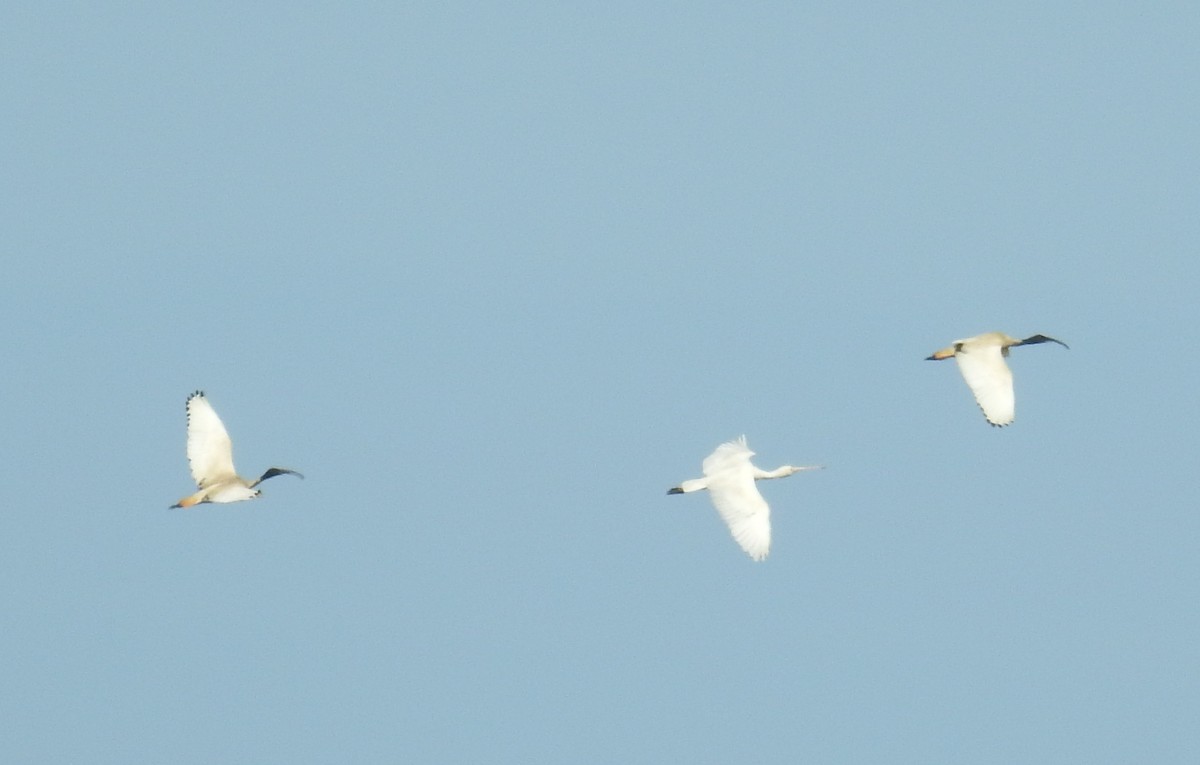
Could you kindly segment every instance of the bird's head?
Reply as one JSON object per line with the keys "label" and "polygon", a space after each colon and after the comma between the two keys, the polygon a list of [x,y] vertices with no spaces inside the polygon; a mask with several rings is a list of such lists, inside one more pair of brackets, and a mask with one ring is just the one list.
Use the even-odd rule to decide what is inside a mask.
{"label": "bird's head", "polygon": [[787,465],[783,467],[784,475],[791,475],[798,472],[814,470],[824,469],[824,465],[818,466],[795,466]]}
{"label": "bird's head", "polygon": [[1069,350],[1069,346],[1065,343],[1054,338],[1039,334],[1014,342],[1015,345],[1028,345],[1045,343],[1049,342],[1058,344]]}

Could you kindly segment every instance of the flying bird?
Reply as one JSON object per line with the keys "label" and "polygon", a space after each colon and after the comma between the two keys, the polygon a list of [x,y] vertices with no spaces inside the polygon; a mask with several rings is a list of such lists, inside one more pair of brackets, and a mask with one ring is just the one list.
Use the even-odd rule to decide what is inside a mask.
{"label": "flying bird", "polygon": [[786,477],[800,471],[818,469],[822,466],[799,467],[784,465],[772,471],[764,471],[752,464],[749,458],[756,453],[750,451],[744,437],[722,444],[702,462],[703,478],[687,480],[669,490],[667,494],[681,494],[707,489],[714,505],[729,528],[734,539],[751,558],[757,561],[765,559],[769,551],[771,531],[768,505],[755,486],[755,480]]}
{"label": "flying bird", "polygon": [[1052,342],[1070,348],[1066,344],[1056,339],[1039,334],[1020,340],[999,332],[992,332],[957,341],[951,345],[930,355],[926,360],[941,360],[953,357],[962,375],[972,392],[987,421],[994,426],[1005,426],[1013,422],[1015,415],[1015,401],[1012,374],[1005,361],[1011,347]]}
{"label": "flying bird", "polygon": [[272,467],[255,480],[249,481],[237,475],[233,465],[231,440],[223,424],[203,393],[198,390],[189,396],[186,403],[188,424],[187,431],[187,455],[192,475],[200,491],[178,501],[172,508],[189,507],[202,503],[228,503],[257,498],[262,492],[254,488],[263,481],[276,476],[290,474],[303,478],[301,474],[294,470]]}

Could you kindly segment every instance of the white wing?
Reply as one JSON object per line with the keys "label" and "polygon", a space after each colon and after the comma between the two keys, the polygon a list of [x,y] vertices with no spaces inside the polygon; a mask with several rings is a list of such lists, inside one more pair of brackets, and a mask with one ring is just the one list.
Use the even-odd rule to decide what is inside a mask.
{"label": "white wing", "polygon": [[738,469],[744,467],[748,470],[753,470],[749,464],[749,458],[755,454],[748,448],[744,435],[735,440],[721,444],[717,449],[702,462],[702,473],[708,477],[728,469]]}
{"label": "white wing", "polygon": [[750,456],[754,453],[747,448],[744,436],[737,441],[724,443],[702,463],[712,501],[736,541],[749,556],[757,561],[763,560],[769,552],[770,538],[769,506],[756,488]]}
{"label": "white wing", "polygon": [[954,355],[960,371],[989,423],[998,426],[1004,426],[1013,422],[1015,415],[1015,402],[1012,374],[1006,363],[1000,345],[964,348]]}
{"label": "white wing", "polygon": [[236,476],[233,464],[231,440],[219,417],[201,392],[196,392],[187,399],[188,430],[187,439],[187,454],[193,478],[201,489]]}

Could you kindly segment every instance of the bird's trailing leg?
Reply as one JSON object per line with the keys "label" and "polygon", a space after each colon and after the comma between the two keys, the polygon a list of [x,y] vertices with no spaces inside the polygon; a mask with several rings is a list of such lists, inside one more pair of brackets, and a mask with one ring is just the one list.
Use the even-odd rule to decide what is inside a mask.
{"label": "bird's trailing leg", "polygon": [[929,356],[924,360],[941,360],[953,358],[960,349],[960,346],[957,344],[940,350]]}
{"label": "bird's trailing leg", "polygon": [[680,486],[669,489],[667,495],[676,494],[688,493],[696,491],[707,489],[708,485],[706,479],[690,479],[682,482]]}
{"label": "bird's trailing leg", "polygon": [[206,491],[203,490],[180,500],[175,504],[170,507],[172,508],[187,508],[207,501],[206,496],[205,498]]}

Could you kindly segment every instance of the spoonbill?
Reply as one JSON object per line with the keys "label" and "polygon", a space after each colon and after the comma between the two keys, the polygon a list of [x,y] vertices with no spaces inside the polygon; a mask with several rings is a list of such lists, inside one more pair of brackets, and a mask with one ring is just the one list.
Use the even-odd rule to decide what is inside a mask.
{"label": "spoonbill", "polygon": [[1012,374],[1005,361],[1011,347],[1052,342],[1070,348],[1062,341],[1040,334],[1023,339],[1017,339],[1000,332],[992,332],[956,341],[951,345],[932,354],[925,360],[941,360],[953,357],[958,365],[959,370],[972,392],[987,421],[994,426],[1005,426],[1013,422],[1015,415],[1015,401]]}
{"label": "spoonbill", "polygon": [[201,503],[228,503],[256,498],[262,493],[254,487],[263,481],[279,475],[290,474],[303,478],[301,474],[294,470],[272,467],[255,480],[249,481],[237,475],[233,465],[231,440],[223,424],[202,391],[196,391],[189,396],[186,403],[187,417],[187,455],[192,475],[200,491],[180,500],[172,508],[185,508]]}
{"label": "spoonbill", "polygon": [[744,435],[736,440],[722,444],[702,462],[703,478],[685,480],[678,486],[668,490],[668,495],[688,493],[707,489],[714,505],[728,527],[734,539],[755,562],[765,559],[769,551],[771,530],[769,516],[769,506],[755,486],[755,480],[787,477],[797,472],[818,469],[823,466],[782,466],[772,471],[765,471],[752,464],[749,458],[756,453],[749,450]]}

